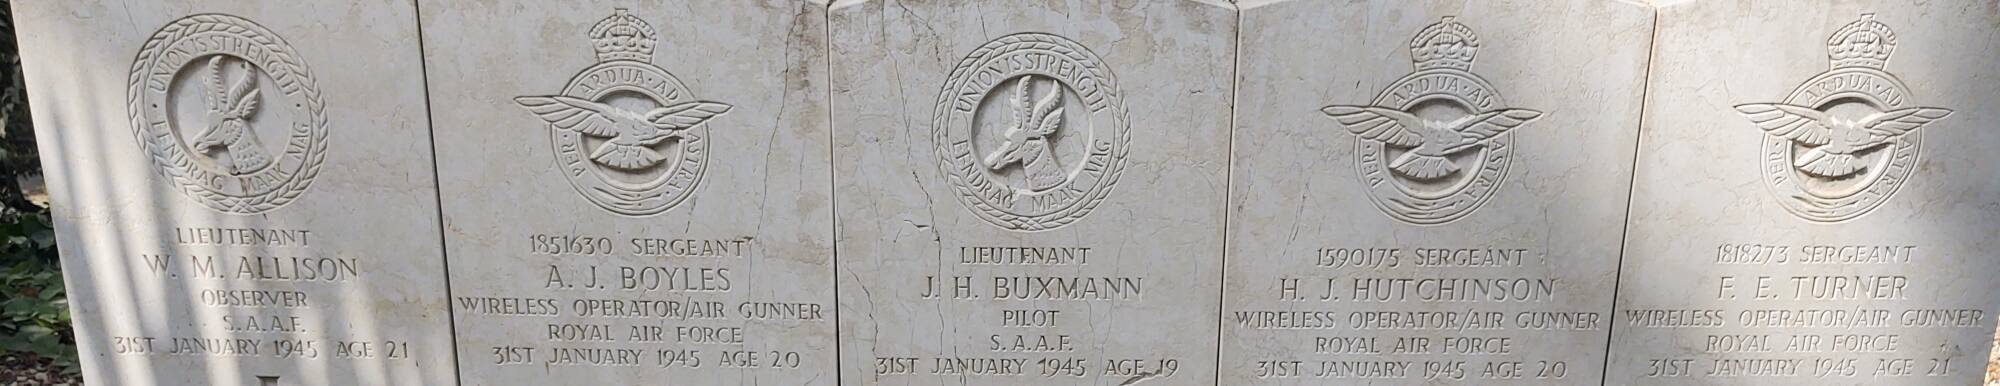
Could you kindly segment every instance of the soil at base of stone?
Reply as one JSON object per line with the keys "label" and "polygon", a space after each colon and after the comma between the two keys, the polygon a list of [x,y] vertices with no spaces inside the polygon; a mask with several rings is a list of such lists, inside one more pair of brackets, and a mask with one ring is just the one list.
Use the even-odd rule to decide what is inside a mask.
{"label": "soil at base of stone", "polygon": [[13,353],[0,355],[0,384],[20,386],[79,385],[83,385],[81,377],[74,374],[65,374],[49,360],[28,354]]}

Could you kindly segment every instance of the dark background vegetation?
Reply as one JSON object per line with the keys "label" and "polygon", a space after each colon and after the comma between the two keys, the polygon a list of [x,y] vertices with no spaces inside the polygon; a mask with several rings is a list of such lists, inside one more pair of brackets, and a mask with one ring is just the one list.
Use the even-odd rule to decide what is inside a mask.
{"label": "dark background vegetation", "polygon": [[74,383],[78,368],[66,298],[45,196],[41,194],[41,171],[25,87],[23,83],[10,0],[0,0],[0,294],[5,298],[0,303],[0,385],[36,385]]}

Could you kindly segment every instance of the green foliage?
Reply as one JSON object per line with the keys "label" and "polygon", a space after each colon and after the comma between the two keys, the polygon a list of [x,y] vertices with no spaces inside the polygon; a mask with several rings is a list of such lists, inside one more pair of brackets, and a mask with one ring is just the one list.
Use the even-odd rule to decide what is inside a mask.
{"label": "green foliage", "polygon": [[27,94],[20,66],[20,54],[16,39],[10,0],[0,0],[0,205],[10,212],[33,211],[40,208],[28,200],[20,186],[21,179],[40,175],[41,167],[35,141]]}
{"label": "green foliage", "polygon": [[79,370],[62,276],[48,210],[31,201],[21,182],[40,176],[41,172],[21,69],[10,0],[0,0],[0,294],[5,298],[0,303],[0,353],[26,353],[51,360],[66,372],[74,373]]}
{"label": "green foliage", "polygon": [[67,373],[78,370],[63,279],[60,273],[53,232],[46,213],[17,213],[5,216],[7,221],[0,223],[0,261],[7,264],[0,268],[0,293],[4,293],[6,299],[0,302],[0,351],[29,353],[52,360]]}

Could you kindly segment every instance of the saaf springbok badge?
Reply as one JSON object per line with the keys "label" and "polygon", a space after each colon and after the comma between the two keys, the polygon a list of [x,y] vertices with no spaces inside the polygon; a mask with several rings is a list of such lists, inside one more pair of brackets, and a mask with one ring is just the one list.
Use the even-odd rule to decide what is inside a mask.
{"label": "saaf springbok badge", "polygon": [[1037,231],[1054,229],[1078,221],[1105,199],[1124,167],[1130,139],[1129,122],[1115,76],[1097,56],[1075,41],[1053,34],[1021,33],[1000,37],[974,50],[956,67],[940,92],[934,114],[932,137],[944,176],[962,203],[987,222],[1010,230]]}
{"label": "saaf springbok badge", "polygon": [[1497,90],[1470,70],[1480,43],[1470,28],[1447,16],[1418,33],[1409,46],[1416,70],[1382,90],[1371,105],[1331,105],[1321,110],[1355,136],[1358,172],[1372,202],[1391,218],[1417,225],[1438,225],[1461,219],[1488,201],[1506,176],[1514,150],[1509,132],[1544,115],[1533,110],[1506,107]]}
{"label": "saaf springbok badge", "polygon": [[547,123],[559,166],[574,188],[596,206],[623,216],[647,216],[666,212],[689,197],[704,175],[708,151],[708,121],[730,110],[729,104],[698,100],[678,79],[650,62],[657,39],[655,29],[623,8],[595,25],[590,31],[599,62],[576,75],[559,95],[517,97],[514,101]]}
{"label": "saaf springbok badge", "polygon": [[211,209],[234,214],[256,214],[272,211],[295,201],[309,188],[327,157],[326,105],[311,71],[289,43],[265,27],[239,17],[217,14],[201,14],[179,19],[161,28],[143,46],[135,60],[129,78],[128,112],[141,147],[153,161],[156,170],[194,200]]}
{"label": "saaf springbok badge", "polygon": [[1906,182],[1913,172],[1922,136],[1919,128],[1951,114],[1952,110],[1912,105],[1910,90],[1897,78],[1883,70],[1896,45],[1894,32],[1886,25],[1874,20],[1874,14],[1868,14],[1836,31],[1827,42],[1832,68],[1806,81],[1781,102],[1740,104],[1734,108],[1763,130],[1762,175],[1785,209],[1804,219],[1817,222],[1838,222],[1856,218],[1881,205]]}

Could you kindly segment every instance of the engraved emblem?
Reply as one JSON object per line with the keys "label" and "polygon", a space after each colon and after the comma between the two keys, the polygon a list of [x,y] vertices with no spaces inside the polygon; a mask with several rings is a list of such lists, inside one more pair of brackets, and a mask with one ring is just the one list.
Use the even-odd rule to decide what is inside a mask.
{"label": "engraved emblem", "polygon": [[264,27],[243,18],[217,14],[201,14],[179,19],[161,28],[145,42],[136,57],[129,77],[128,111],[138,143],[153,161],[156,171],[197,202],[213,210],[241,214],[267,213],[294,201],[308,189],[326,159],[327,137],[324,101],[311,72],[289,43]]}
{"label": "engraved emblem", "polygon": [[1762,171],[1768,186],[1787,210],[1809,222],[1838,222],[1856,218],[1881,205],[1903,185],[1913,173],[1924,126],[1953,113],[1948,109],[1912,105],[1909,99],[1912,93],[1899,79],[1883,70],[1897,43],[1890,27],[1874,20],[1874,14],[1863,14],[1860,19],[1837,30],[1827,42],[1832,68],[1810,79],[1778,103],[1745,103],[1734,107],[1765,133],[1761,153]]}
{"label": "engraved emblem", "polygon": [[563,175],[590,202],[613,213],[629,216],[645,216],[663,213],[690,197],[705,172],[708,150],[708,121],[729,111],[730,104],[698,100],[677,78],[649,62],[658,37],[650,25],[621,8],[589,30],[599,62],[573,77],[560,94],[516,97],[514,101],[547,124]]}
{"label": "engraved emblem", "polygon": [[1508,107],[1490,83],[1469,71],[1480,44],[1470,28],[1446,16],[1440,21],[1421,30],[1409,45],[1416,71],[1391,84],[1369,105],[1331,105],[1321,110],[1355,136],[1358,172],[1372,202],[1390,217],[1411,224],[1436,226],[1462,218],[1486,203],[1507,175],[1514,146],[1509,132],[1543,116],[1539,111]]}
{"label": "engraved emblem", "polygon": [[1130,140],[1128,116],[1114,76],[1099,58],[1078,43],[1059,36],[1039,33],[1021,33],[994,39],[971,52],[953,71],[940,92],[934,112],[933,141],[945,177],[961,202],[986,221],[1010,230],[1035,231],[1054,229],[1077,221],[1102,202],[1122,172]]}

